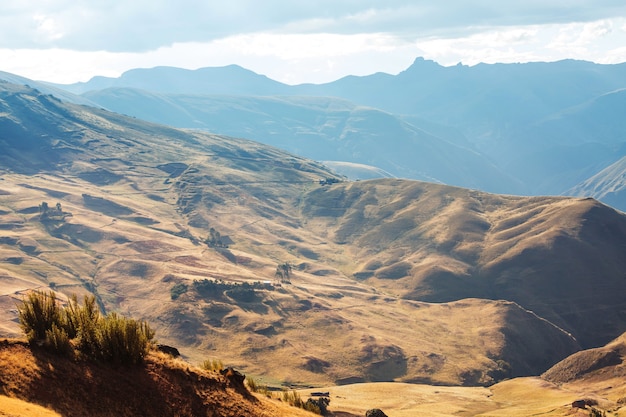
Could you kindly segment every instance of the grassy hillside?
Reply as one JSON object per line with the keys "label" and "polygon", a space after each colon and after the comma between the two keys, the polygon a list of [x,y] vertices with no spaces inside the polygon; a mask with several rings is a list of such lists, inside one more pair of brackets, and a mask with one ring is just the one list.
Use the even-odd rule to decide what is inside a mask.
{"label": "grassy hillside", "polygon": [[[73,294],[94,293],[103,309],[147,320],[156,330],[160,341],[177,346],[192,364],[215,358],[275,385],[321,385],[376,381],[394,381],[483,386],[511,376],[538,374],[581,347],[596,347],[624,332],[623,246],[626,239],[624,216],[593,200],[499,196],[439,185],[396,179],[320,184],[319,179],[336,177],[323,166],[258,143],[155,125],[102,110],[65,104],[25,87],[2,85],[0,143],[8,151],[0,161],[0,330],[5,336],[17,335],[15,304],[31,288],[55,289],[61,299]],[[288,274],[276,275],[279,265],[288,265]]]}
{"label": "grassy hillside", "polygon": [[302,209],[310,227],[322,231],[329,240],[349,248],[353,265],[350,271],[358,280],[387,290],[403,298],[423,301],[444,302],[470,297],[509,300],[514,301],[572,333],[585,346],[597,346],[606,343],[625,329],[622,317],[624,306],[620,296],[626,289],[621,273],[626,267],[626,260],[622,255],[626,230],[623,215],[591,199],[574,199],[558,197],[539,197],[531,198],[491,195],[465,189],[414,182],[389,179],[341,184],[330,188],[320,188],[308,194]]}
{"label": "grassy hillside", "polygon": [[[31,417],[60,415],[67,416],[194,416],[205,415],[226,417],[231,416],[303,416],[311,414],[279,402],[252,395],[247,389],[232,382],[217,372],[203,370],[156,352],[147,357],[145,364],[132,367],[115,367],[111,365],[71,359],[49,353],[44,350],[30,347],[17,341],[0,341],[0,392],[13,398],[0,397],[0,415],[15,415]],[[16,414],[11,411],[16,406],[20,407]]]}
{"label": "grassy hillside", "polygon": [[[136,415],[206,415],[297,416],[313,415],[278,401],[279,395],[273,393],[272,400],[260,395],[253,396],[215,372],[200,370],[179,359],[175,360],[157,352],[149,355],[144,365],[128,368],[66,359],[26,345],[22,341],[0,341],[0,415],[27,417],[45,417],[63,415],[83,416]],[[524,416],[540,414],[547,416],[588,416],[593,411],[619,417],[626,415],[626,385],[624,381],[624,334],[604,347],[576,353],[556,365],[540,377],[515,378],[487,387],[456,387],[384,382],[355,384],[298,390],[301,398],[307,398],[314,392],[328,392],[331,412],[338,416],[348,417],[361,416],[370,408],[380,408],[391,417],[414,416]],[[572,402],[585,401],[584,408],[572,408]]]}

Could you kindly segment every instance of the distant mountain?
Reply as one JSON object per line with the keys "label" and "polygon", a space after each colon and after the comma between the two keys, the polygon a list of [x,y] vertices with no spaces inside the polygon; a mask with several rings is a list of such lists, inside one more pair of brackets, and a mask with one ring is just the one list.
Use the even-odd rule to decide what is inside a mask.
{"label": "distant mountain", "polygon": [[352,180],[361,180],[381,178],[393,178],[393,175],[379,168],[367,165],[340,161],[322,161],[323,164],[339,174]]}
{"label": "distant mountain", "polygon": [[52,95],[62,100],[72,103],[96,106],[98,105],[92,102],[85,98],[70,92],[65,88],[59,88],[49,83],[35,81],[21,76],[1,71],[0,72],[0,81],[3,81],[20,85],[27,85],[40,91],[45,94]]}
{"label": "distant mountain", "polygon": [[569,190],[566,194],[577,196],[590,196],[606,202],[606,203],[626,212],[626,157],[622,157],[621,159],[588,179]]}
{"label": "distant mountain", "polygon": [[179,68],[162,66],[149,69],[135,69],[125,72],[118,78],[114,78],[97,76],[85,83],[80,83],[58,86],[76,94],[80,94],[91,91],[109,88],[136,88],[161,93],[198,94],[254,95],[275,95],[286,94],[289,90],[289,86],[260,75],[236,65],[228,65],[230,66],[202,68],[195,70],[188,70]]}
{"label": "distant mountain", "polygon": [[95,294],[101,308],[147,320],[156,329],[158,341],[176,346],[194,364],[212,358],[286,385],[315,385],[375,381],[395,381],[463,385],[488,385],[511,376],[539,374],[580,348],[598,347],[626,331],[624,319],[626,215],[591,199],[497,195],[434,183],[389,178],[352,182],[343,180],[323,165],[261,143],[194,130],[180,130],[101,109],[67,103],[33,89],[9,83],[0,84],[0,335],[19,336],[15,304],[30,289],[54,289],[62,299],[72,294]]}
{"label": "distant mountain", "polygon": [[[565,109],[527,126],[500,143],[496,152],[501,155],[503,169],[521,180],[537,191],[545,194],[568,193],[563,187],[571,188],[593,176],[626,155],[626,123],[623,116],[626,111],[626,90],[621,89],[601,95],[579,105]],[[626,200],[615,207],[626,208]],[[597,193],[588,196],[598,197]],[[612,200],[612,205],[618,201]]]}
{"label": "distant mountain", "polygon": [[331,160],[370,165],[388,172],[393,176],[423,180],[499,192],[520,193],[525,189],[501,171],[490,161],[469,147],[453,143],[435,136],[389,113],[372,108],[355,105],[345,100],[327,97],[278,96],[274,97],[230,96],[155,93],[136,89],[110,88],[83,94],[87,99],[115,111],[150,121],[164,123],[177,127],[198,128],[231,136],[252,139],[315,160]]}
{"label": "distant mountain", "polygon": [[[606,65],[570,60],[547,63],[461,65],[446,67],[419,57],[410,67],[397,75],[378,73],[363,77],[349,76],[330,83],[288,86],[236,67],[209,68],[192,71],[163,68],[130,71],[117,79],[94,79],[84,85],[62,86],[73,91],[91,91],[89,98],[113,110],[134,114],[142,107],[132,94],[118,92],[115,101],[103,87],[138,88],[167,95],[149,98],[140,116],[155,120],[164,115],[180,116],[174,125],[180,127],[210,126],[212,131],[268,141],[266,118],[257,118],[247,108],[238,114],[233,110],[240,104],[224,103],[224,113],[218,112],[213,102],[213,115],[227,120],[232,117],[246,123],[246,130],[219,130],[224,126],[208,119],[209,115],[197,112],[168,95],[190,92],[198,95],[256,96],[340,97],[359,106],[380,110],[438,138],[473,152],[488,163],[480,162],[499,180],[485,181],[483,172],[472,162],[465,163],[456,156],[450,159],[454,167],[464,166],[467,181],[460,181],[458,173],[435,173],[421,161],[406,159],[393,166],[378,166],[396,176],[445,182],[454,185],[470,186],[489,191],[536,195],[561,194],[600,171],[624,156],[623,122],[624,92],[619,90],[626,88],[626,64]],[[371,140],[361,140],[350,150],[355,157],[346,162],[375,165],[368,155],[380,149],[371,149]],[[382,137],[380,131],[388,127],[372,122],[359,125],[358,135]],[[287,116],[279,124],[284,127],[292,126]],[[292,146],[284,148],[299,153],[300,147]],[[339,154],[324,159],[342,160]],[[294,129],[300,129],[300,122],[295,121]],[[370,135],[366,129],[379,128]]]}

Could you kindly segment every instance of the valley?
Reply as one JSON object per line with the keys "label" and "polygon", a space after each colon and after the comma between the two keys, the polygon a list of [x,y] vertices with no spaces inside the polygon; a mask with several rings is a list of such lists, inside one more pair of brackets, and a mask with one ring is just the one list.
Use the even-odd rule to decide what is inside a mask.
{"label": "valley", "polygon": [[[256,142],[192,130],[176,129],[96,108],[67,103],[28,87],[0,82],[0,337],[20,337],[15,305],[28,290],[53,289],[64,299],[72,294],[95,294],[101,309],[147,320],[156,331],[158,341],[178,347],[189,364],[216,358],[275,388],[335,387],[338,397],[357,398],[359,389],[389,390],[388,382],[424,396],[449,395],[456,398],[443,413],[466,415],[504,415],[505,403],[519,407],[547,383],[534,378],[577,351],[606,345],[626,332],[625,274],[626,218],[623,213],[590,198],[499,195],[441,184],[390,178],[353,182],[308,159]],[[617,385],[609,390],[613,409],[617,410],[622,389]],[[555,389],[554,404],[568,404],[571,396]],[[495,406],[488,395],[504,398]],[[346,401],[345,410],[357,409]]]}

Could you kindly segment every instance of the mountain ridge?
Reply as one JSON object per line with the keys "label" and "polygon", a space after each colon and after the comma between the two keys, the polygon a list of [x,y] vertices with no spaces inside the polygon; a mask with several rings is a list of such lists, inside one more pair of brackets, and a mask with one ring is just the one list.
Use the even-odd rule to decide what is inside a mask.
{"label": "mountain ridge", "polygon": [[[282,84],[272,87],[260,78],[257,90],[251,88],[248,94],[270,96],[285,95],[340,97],[359,105],[378,109],[403,119],[426,131],[435,124],[443,127],[434,129],[439,139],[460,145],[475,152],[489,162],[481,166],[493,165],[502,173],[490,176],[504,182],[496,187],[483,181],[468,185],[459,174],[437,175],[433,171],[420,176],[415,164],[406,161],[394,167],[379,166],[395,176],[419,179],[431,178],[453,185],[467,186],[493,192],[530,195],[567,194],[571,188],[598,173],[624,155],[623,124],[621,115],[624,99],[615,91],[626,88],[626,64],[603,65],[584,61],[567,60],[545,63],[459,65],[444,67],[435,62],[417,58],[410,67],[396,75],[378,73],[367,76],[348,76],[329,83],[288,86]],[[282,117],[261,118],[248,128],[250,132],[263,132],[266,128],[265,123],[279,120],[279,124],[289,125],[288,109]],[[368,142],[353,145],[358,159],[346,161],[371,165],[372,161],[368,157]],[[221,117],[246,119],[250,115],[233,108],[225,109]],[[163,78],[153,90],[164,91],[170,83],[170,95],[176,91],[174,82]],[[195,118],[184,127],[196,126],[200,120],[208,126],[216,126],[206,114],[204,118]],[[616,208],[626,211],[626,203],[619,195],[610,202]],[[376,141],[392,141],[395,135],[390,132],[376,135]],[[361,126],[357,132],[367,136],[375,119]],[[123,99],[107,103],[112,109],[123,111]],[[194,93],[207,95],[218,91],[198,87]],[[606,108],[609,93],[615,93],[608,109],[599,113],[604,101]],[[477,177],[483,174],[474,165],[466,174]],[[218,92],[225,95],[223,87],[232,82],[226,74]],[[240,96],[246,92],[234,85],[230,92]],[[472,165],[470,159],[453,165],[457,166]],[[253,139],[264,141],[267,136],[260,134]],[[342,160],[337,155],[323,159]],[[580,124],[588,119],[597,122]],[[180,110],[172,107],[172,114]],[[295,146],[287,149],[297,152]],[[582,129],[571,128],[580,125]]]}
{"label": "mountain ridge", "polygon": [[[2,123],[11,123],[17,129],[1,130],[3,147],[24,155],[17,145],[33,119],[42,131],[33,132],[30,171],[25,171],[17,158],[4,158],[0,187],[0,303],[4,307],[0,329],[8,335],[16,332],[14,302],[30,288],[53,288],[63,297],[93,293],[106,311],[117,311],[150,321],[164,342],[178,346],[190,361],[202,362],[208,355],[284,385],[385,381],[423,382],[458,385],[487,385],[511,375],[537,374],[582,347],[597,345],[623,331],[623,245],[626,238],[625,216],[593,200],[558,197],[514,197],[416,181],[392,179],[347,182],[319,164],[255,142],[153,124],[100,109],[62,103],[28,87],[2,85]],[[42,202],[55,209],[50,218],[41,215]],[[563,290],[568,299],[555,302]]]}

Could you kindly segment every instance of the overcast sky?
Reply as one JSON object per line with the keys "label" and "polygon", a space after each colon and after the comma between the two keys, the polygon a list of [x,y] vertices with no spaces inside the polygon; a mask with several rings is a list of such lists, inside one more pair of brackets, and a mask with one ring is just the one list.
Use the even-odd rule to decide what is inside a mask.
{"label": "overcast sky", "polygon": [[328,82],[349,74],[363,75],[379,72],[395,74],[405,69],[419,56],[434,60],[444,65],[508,62],[551,61],[568,58],[581,59],[602,63],[626,62],[626,0],[288,0],[0,0],[0,70],[39,80],[67,83],[87,80],[95,75],[118,76],[125,70],[166,65],[191,69],[236,64],[285,83]]}

